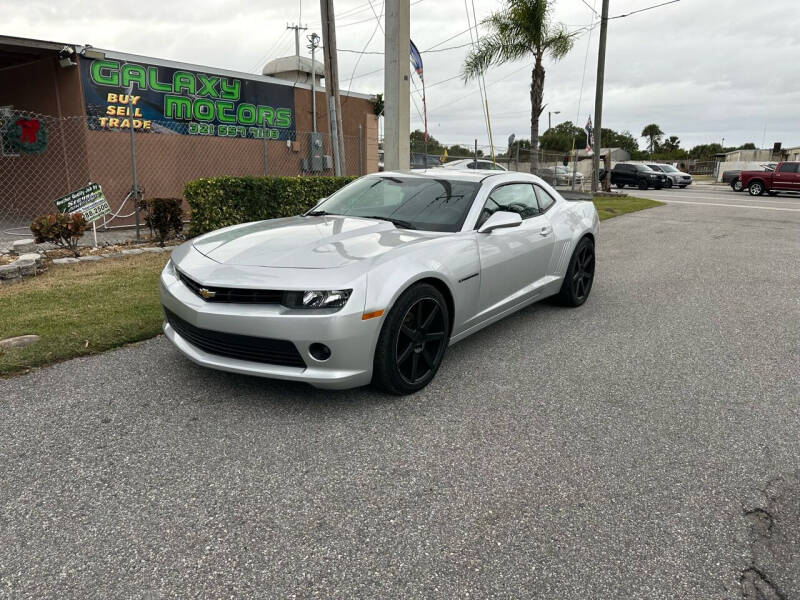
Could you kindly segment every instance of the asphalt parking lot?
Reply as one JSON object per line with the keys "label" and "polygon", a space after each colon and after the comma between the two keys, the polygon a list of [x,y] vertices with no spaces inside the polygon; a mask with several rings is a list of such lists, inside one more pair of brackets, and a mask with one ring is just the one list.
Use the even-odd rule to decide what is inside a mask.
{"label": "asphalt parking lot", "polygon": [[296,385],[207,371],[183,359],[163,337],[103,355],[70,361],[0,383],[0,598],[743,598],[800,598],[800,463],[800,273],[800,198],[758,198],[698,187],[636,194],[669,201],[667,206],[615,218],[602,224],[595,285],[588,304],[574,311],[538,303],[451,348],[436,381],[414,397],[394,398],[365,389],[331,393]]}

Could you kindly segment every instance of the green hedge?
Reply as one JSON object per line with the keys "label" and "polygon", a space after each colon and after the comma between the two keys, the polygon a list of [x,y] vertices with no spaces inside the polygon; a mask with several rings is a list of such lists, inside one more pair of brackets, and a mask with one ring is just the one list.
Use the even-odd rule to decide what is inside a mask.
{"label": "green hedge", "polygon": [[194,236],[223,227],[246,222],[298,215],[310,209],[322,198],[328,196],[356,178],[354,177],[326,177],[320,176],[286,177],[218,177],[193,180],[185,185],[184,196],[191,209],[190,235]]}

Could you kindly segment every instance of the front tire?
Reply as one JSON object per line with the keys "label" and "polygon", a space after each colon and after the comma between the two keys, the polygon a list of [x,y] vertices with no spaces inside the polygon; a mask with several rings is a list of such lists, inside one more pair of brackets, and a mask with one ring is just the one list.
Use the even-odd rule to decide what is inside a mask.
{"label": "front tire", "polygon": [[399,395],[411,394],[424,388],[434,377],[441,363],[449,341],[450,331],[449,309],[441,292],[432,285],[423,283],[408,288],[396,301],[383,324],[375,351],[372,384],[387,392]]}
{"label": "front tire", "polygon": [[731,183],[731,188],[736,192],[741,192],[743,189],[742,183],[740,178],[736,177]]}
{"label": "front tire", "polygon": [[595,269],[595,261],[594,244],[590,238],[585,237],[580,240],[571,258],[560,290],[556,297],[556,301],[563,306],[572,307],[577,307],[586,302],[592,287]]}
{"label": "front tire", "polygon": [[671,179],[669,177],[666,182],[666,183],[665,187],[668,188],[668,189],[673,187],[673,183]]}
{"label": "front tire", "polygon": [[765,190],[764,189],[764,184],[759,181],[752,181],[748,187],[748,191],[751,196],[759,196],[763,194]]}
{"label": "front tire", "polygon": [[641,190],[647,190],[649,186],[648,181],[645,179],[640,179],[638,182],[638,188]]}

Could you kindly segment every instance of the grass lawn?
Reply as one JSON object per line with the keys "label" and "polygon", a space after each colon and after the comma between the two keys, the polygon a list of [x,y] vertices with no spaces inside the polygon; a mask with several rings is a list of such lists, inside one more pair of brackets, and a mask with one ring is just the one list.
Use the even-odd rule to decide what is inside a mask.
{"label": "grass lawn", "polygon": [[162,315],[157,293],[158,277],[168,258],[165,253],[139,255],[102,261],[63,265],[51,265],[46,273],[19,283],[0,287],[0,339],[34,333],[42,338],[37,344],[20,349],[0,350],[0,377],[25,372],[29,368],[83,355],[92,354],[129,343],[153,337],[161,332]]}
{"label": "grass lawn", "polygon": [[[162,315],[157,292],[159,274],[167,259],[167,254],[144,254],[118,259],[67,265],[51,265],[47,273],[18,284],[0,286],[0,339],[34,333],[42,338],[37,344],[20,349],[0,350],[0,378],[24,372],[31,368],[78,356],[92,354],[156,336],[161,332]],[[664,204],[656,201],[632,197],[611,198],[598,197],[594,200],[601,220]]]}
{"label": "grass lawn", "polygon": [[624,214],[664,205],[664,203],[647,199],[632,197],[622,197],[618,198],[604,197],[595,197],[594,201],[600,220],[603,220]]}

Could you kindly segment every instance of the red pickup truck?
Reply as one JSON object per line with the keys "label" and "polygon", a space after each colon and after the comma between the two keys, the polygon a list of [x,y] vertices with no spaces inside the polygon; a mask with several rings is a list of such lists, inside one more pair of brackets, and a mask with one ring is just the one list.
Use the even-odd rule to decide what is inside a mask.
{"label": "red pickup truck", "polygon": [[757,171],[742,171],[739,176],[743,190],[747,188],[751,196],[758,196],[766,192],[770,195],[775,195],[779,192],[800,192],[800,162],[780,162],[773,172]]}

